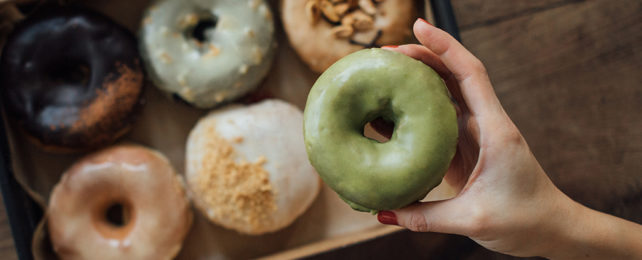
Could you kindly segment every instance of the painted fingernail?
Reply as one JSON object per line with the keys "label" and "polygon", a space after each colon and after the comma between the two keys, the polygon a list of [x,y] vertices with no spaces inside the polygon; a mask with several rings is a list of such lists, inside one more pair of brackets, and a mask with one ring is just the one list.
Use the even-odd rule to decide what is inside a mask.
{"label": "painted fingernail", "polygon": [[399,46],[397,45],[384,45],[386,46],[382,46],[382,48],[396,48]]}
{"label": "painted fingernail", "polygon": [[381,211],[377,213],[377,218],[380,223],[388,225],[398,225],[398,224],[395,213],[394,213],[390,211]]}
{"label": "painted fingernail", "polygon": [[434,25],[422,18],[419,18],[417,19],[431,26],[435,26]]}

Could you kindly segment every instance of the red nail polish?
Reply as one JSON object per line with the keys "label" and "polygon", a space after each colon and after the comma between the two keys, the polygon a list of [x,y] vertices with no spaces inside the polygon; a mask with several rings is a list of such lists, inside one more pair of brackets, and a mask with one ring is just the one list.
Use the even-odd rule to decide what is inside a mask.
{"label": "red nail polish", "polygon": [[399,46],[397,45],[384,45],[386,46],[382,46],[382,48],[396,48]]}
{"label": "red nail polish", "polygon": [[435,26],[434,25],[422,18],[418,18],[418,19],[427,24],[431,26]]}
{"label": "red nail polish", "polygon": [[398,225],[397,218],[396,220],[396,216],[393,212],[389,211],[381,211],[377,213],[377,218],[380,223],[390,225]]}

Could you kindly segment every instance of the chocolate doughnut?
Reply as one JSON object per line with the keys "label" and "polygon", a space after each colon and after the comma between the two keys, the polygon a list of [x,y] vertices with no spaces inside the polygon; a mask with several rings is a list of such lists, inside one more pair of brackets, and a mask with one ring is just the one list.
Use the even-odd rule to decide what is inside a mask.
{"label": "chocolate doughnut", "polygon": [[26,19],[18,23],[6,42],[0,60],[0,78],[5,106],[9,113],[36,142],[51,150],[77,150],[100,146],[111,142],[125,133],[133,119],[133,112],[141,104],[140,100],[143,86],[143,75],[135,38],[126,29],[100,14],[77,7],[49,7],[40,9]]}

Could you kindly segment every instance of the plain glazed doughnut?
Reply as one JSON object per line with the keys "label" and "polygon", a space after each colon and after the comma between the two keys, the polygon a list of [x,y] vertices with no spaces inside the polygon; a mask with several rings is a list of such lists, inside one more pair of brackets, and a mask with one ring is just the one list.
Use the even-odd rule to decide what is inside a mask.
{"label": "plain glazed doughnut", "polygon": [[[312,88],[308,98],[304,114],[304,136],[309,159],[324,181],[356,210],[367,211],[391,210],[403,207],[424,198],[429,191],[440,183],[455,153],[458,134],[456,113],[445,85],[437,73],[421,62],[399,53],[380,49],[367,49],[348,55],[333,65],[321,75]],[[382,143],[363,136],[364,124],[381,117],[386,120],[394,122],[395,128],[390,141]]]}
{"label": "plain glazed doughnut", "polygon": [[140,33],[141,47],[147,70],[157,87],[200,108],[208,108],[239,97],[255,88],[267,74],[271,66],[276,44],[272,13],[264,0],[207,0],[203,1],[187,0],[160,0],[148,8],[143,20]]}
{"label": "plain glazed doughnut", "polygon": [[49,233],[54,250],[61,259],[172,259],[179,251],[192,222],[192,213],[182,182],[168,161],[162,154],[140,146],[125,145],[108,148],[85,157],[74,164],[63,176],[52,192],[46,216]]}
{"label": "plain glazed doughnut", "polygon": [[302,132],[302,114],[299,109],[282,101],[268,100],[251,106],[233,106],[211,113],[199,121],[188,137],[186,152],[186,175],[188,186],[193,194],[193,201],[196,207],[213,222],[225,227],[242,233],[255,235],[278,230],[290,224],[310,206],[320,189],[320,180],[306,158]]}
{"label": "plain glazed doughnut", "polygon": [[320,73],[341,58],[353,52],[369,47],[388,45],[398,45],[403,43],[412,36],[411,27],[416,16],[415,11],[415,1],[405,0],[282,0],[282,19],[289,41],[302,60],[314,71]]}
{"label": "plain glazed doughnut", "polygon": [[143,74],[135,38],[124,28],[100,14],[75,7],[41,7],[38,11],[16,25],[5,45],[0,63],[0,82],[2,86],[4,102],[9,113],[35,141],[50,150],[62,151],[79,150],[101,146],[112,142],[117,138],[125,134],[134,119],[134,113],[140,106],[143,87]]}

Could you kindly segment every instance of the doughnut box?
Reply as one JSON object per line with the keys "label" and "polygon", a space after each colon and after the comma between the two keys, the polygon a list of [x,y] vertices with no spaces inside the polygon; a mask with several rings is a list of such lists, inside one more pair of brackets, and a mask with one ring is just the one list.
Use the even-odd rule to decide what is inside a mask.
{"label": "doughnut box", "polygon": [[[371,214],[354,211],[346,204],[326,185],[322,184],[319,194],[308,209],[288,226],[277,231],[258,235],[246,235],[214,224],[205,216],[195,209],[192,223],[176,259],[236,259],[259,258],[288,259],[322,255],[326,252],[360,244],[402,230],[398,227],[381,225]],[[56,259],[43,216],[52,191],[67,168],[89,152],[61,153],[51,153],[42,149],[20,131],[20,127],[9,118],[4,107],[0,127],[0,184],[19,259]],[[153,85],[159,81],[146,78],[142,99],[144,104],[128,132],[116,144],[137,144],[152,148],[166,156],[180,176],[185,173],[186,140],[195,124],[210,111],[220,109],[220,106],[204,109],[189,105],[184,98],[173,98]],[[250,104],[267,97],[285,101],[303,110],[309,90],[319,75],[311,69],[309,65],[291,45],[280,19],[284,0],[268,0],[274,23],[275,50],[267,76],[261,80],[257,88],[232,103]],[[144,11],[151,3],[147,0],[79,0],[71,2],[94,10],[107,16],[139,37],[139,29],[143,19]],[[409,0],[421,11],[421,16],[456,35],[456,27],[449,0],[418,1]],[[4,42],[8,33],[21,16],[15,11],[32,9],[40,1],[13,1],[0,2],[0,48]],[[454,195],[455,191],[445,182],[428,195],[427,200],[446,198]],[[255,0],[240,0],[252,5]],[[214,96],[216,102],[227,99]],[[332,33],[345,34],[336,30]],[[365,132],[374,132],[371,128]]]}

